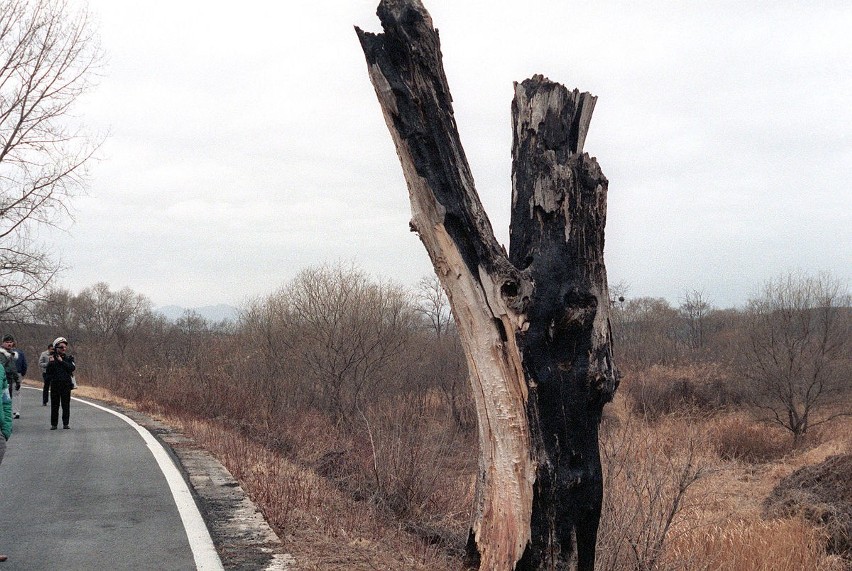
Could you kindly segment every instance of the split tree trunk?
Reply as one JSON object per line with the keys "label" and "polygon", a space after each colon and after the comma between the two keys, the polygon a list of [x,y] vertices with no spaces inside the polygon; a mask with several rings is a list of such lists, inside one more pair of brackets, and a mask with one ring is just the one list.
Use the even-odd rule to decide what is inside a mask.
{"label": "split tree trunk", "polygon": [[482,569],[566,569],[575,543],[579,570],[592,570],[602,494],[598,430],[603,405],[611,399],[618,382],[610,348],[609,303],[603,255],[607,181],[596,163],[582,149],[596,98],[571,91],[538,75],[515,86],[511,244],[509,257],[498,243],[478,197],[454,121],[451,97],[442,65],[439,38],[420,0],[382,0],[377,11],[385,33],[376,35],[357,29],[373,84],[404,171],[412,207],[411,227],[419,234],[450,301],[467,359],[478,422],[480,452],[476,499],[472,517],[469,550]]}

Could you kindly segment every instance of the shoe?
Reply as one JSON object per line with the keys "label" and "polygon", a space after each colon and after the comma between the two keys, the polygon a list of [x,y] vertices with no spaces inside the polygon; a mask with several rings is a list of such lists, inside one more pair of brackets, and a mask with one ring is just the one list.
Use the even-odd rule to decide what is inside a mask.
{"label": "shoe", "polygon": [[50,429],[51,430],[56,430],[57,428],[57,426],[53,425],[52,425]]}
{"label": "shoe", "polygon": [[15,413],[13,416],[14,419],[18,419],[20,418],[20,414],[19,413]]}
{"label": "shoe", "polygon": [[69,429],[72,428],[68,425],[65,425],[64,424],[63,429]]}
{"label": "shoe", "polygon": [[0,555],[0,562],[6,561],[8,557],[5,555]]}

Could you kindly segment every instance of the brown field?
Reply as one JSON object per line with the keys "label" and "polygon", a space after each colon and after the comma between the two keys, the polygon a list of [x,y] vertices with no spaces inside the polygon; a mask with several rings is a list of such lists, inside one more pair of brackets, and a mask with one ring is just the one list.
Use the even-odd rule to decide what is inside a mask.
{"label": "brown field", "polygon": [[[47,338],[46,330],[61,330],[70,340],[79,366],[80,393],[135,407],[183,430],[220,459],[252,497],[303,570],[451,570],[462,569],[478,459],[476,418],[467,381],[466,362],[440,286],[434,277],[423,280],[416,291],[373,279],[352,266],[306,268],[280,290],[243,308],[238,323],[212,324],[191,313],[172,323],[153,314],[144,297],[127,290],[111,293],[104,283],[77,296],[58,292],[43,306],[31,338]],[[665,299],[616,296],[609,307],[616,362],[623,375],[614,402],[605,407],[601,430],[601,450],[606,490],[598,544],[598,570],[842,570],[852,562],[852,490],[848,484],[852,451],[852,415],[852,388],[850,295],[837,280],[790,277],[772,282],[744,309],[716,309],[694,291],[673,308]]]}
{"label": "brown field", "polygon": [[[804,466],[819,464],[830,456],[850,453],[852,422],[848,417],[811,436],[805,446],[794,451],[785,432],[751,419],[743,412],[668,415],[650,422],[631,412],[623,393],[607,409],[601,445],[608,481],[599,545],[599,569],[780,570],[848,570],[849,562],[826,553],[825,531],[802,518],[766,519],[762,514],[763,501],[785,476]],[[372,497],[357,494],[357,481],[356,470],[372,471],[373,456],[320,415],[296,418],[286,427],[291,439],[305,445],[284,455],[245,435],[245,430],[221,421],[182,417],[163,412],[163,407],[147,401],[132,403],[101,388],[81,387],[80,394],[139,408],[184,431],[219,458],[244,487],[297,560],[300,569],[333,570],[406,569],[460,569],[473,481],[470,442],[453,450],[458,459],[446,458],[439,465],[456,469],[434,474],[435,464],[418,465],[416,469],[427,473],[432,488],[429,508],[400,519]],[[329,471],[329,457],[360,465]]]}

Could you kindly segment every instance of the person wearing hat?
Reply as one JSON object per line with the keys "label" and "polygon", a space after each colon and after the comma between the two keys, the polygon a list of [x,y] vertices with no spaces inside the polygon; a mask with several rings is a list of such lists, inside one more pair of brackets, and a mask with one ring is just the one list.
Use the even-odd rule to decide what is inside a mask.
{"label": "person wearing hat", "polygon": [[72,377],[76,367],[73,356],[67,353],[68,341],[63,337],[59,337],[53,341],[54,354],[49,357],[46,373],[50,384],[51,424],[51,430],[57,429],[59,417],[59,409],[62,408],[63,429],[70,429],[70,399],[73,381]]}
{"label": "person wearing hat", "polygon": [[20,391],[20,378],[18,373],[14,356],[14,350],[15,340],[12,335],[8,334],[3,337],[0,346],[0,364],[3,367],[8,384],[10,400],[14,400],[14,391]]}

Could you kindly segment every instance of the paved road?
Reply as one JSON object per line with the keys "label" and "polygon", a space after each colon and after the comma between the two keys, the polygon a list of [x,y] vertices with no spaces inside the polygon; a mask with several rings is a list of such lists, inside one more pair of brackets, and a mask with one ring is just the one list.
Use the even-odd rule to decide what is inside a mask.
{"label": "paved road", "polygon": [[[173,492],[154,456],[165,454],[145,432],[149,442],[132,426],[119,417],[75,399],[71,403],[71,430],[49,430],[49,407],[42,407],[40,391],[23,389],[21,418],[14,421],[14,432],[0,470],[0,552],[9,556],[9,561],[0,564],[0,571],[24,570],[161,570],[222,569],[218,558],[199,554],[199,529],[185,528],[186,514],[180,492]],[[197,551],[191,550],[188,533]]]}

